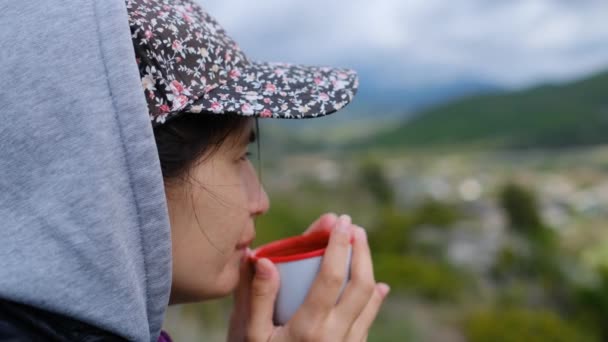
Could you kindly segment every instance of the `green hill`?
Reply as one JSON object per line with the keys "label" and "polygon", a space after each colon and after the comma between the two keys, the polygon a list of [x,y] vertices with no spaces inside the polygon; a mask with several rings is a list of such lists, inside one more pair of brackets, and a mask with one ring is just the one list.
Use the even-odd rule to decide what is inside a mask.
{"label": "green hill", "polygon": [[503,147],[534,147],[553,148],[608,143],[608,71],[586,79],[563,85],[547,85],[520,91],[478,96],[460,100],[424,111],[400,125],[377,135],[365,142],[365,146],[382,147],[442,147],[454,145],[465,145]]}

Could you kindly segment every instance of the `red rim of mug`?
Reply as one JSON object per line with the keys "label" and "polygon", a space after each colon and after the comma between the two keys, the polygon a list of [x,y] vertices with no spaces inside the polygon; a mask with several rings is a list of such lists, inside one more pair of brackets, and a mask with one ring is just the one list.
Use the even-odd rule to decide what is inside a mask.
{"label": "red rim of mug", "polygon": [[282,263],[302,260],[323,255],[328,243],[330,235],[330,231],[319,231],[303,235],[290,237],[272,242],[261,246],[254,250],[251,256],[251,260],[255,262],[262,258],[266,258],[275,263]]}

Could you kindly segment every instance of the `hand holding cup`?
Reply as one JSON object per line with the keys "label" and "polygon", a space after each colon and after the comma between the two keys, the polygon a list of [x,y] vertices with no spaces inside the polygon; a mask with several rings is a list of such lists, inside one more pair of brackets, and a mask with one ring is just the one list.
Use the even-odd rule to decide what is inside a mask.
{"label": "hand holding cup", "polygon": [[[241,283],[236,293],[235,306],[231,320],[230,341],[244,340],[261,341],[326,340],[336,341],[353,340],[365,340],[369,330],[389,289],[385,283],[375,283],[370,253],[365,231],[361,228],[351,223],[350,217],[343,215],[339,218],[327,213],[319,219],[305,235],[325,230],[330,232],[326,247],[316,275],[313,280],[303,302],[283,325],[276,326],[274,322],[285,320],[279,315],[289,315],[295,296],[290,296],[288,301],[279,302],[278,295],[287,276],[280,277],[280,269],[269,258],[252,255],[255,265],[255,273],[243,263]],[[282,314],[277,313],[281,303],[290,303]],[[333,228],[325,228],[328,221],[333,221]],[[308,286],[302,284],[297,293]],[[283,294],[291,293],[286,287]],[[350,259],[350,269],[346,268]],[[310,240],[321,239],[317,237]]]}

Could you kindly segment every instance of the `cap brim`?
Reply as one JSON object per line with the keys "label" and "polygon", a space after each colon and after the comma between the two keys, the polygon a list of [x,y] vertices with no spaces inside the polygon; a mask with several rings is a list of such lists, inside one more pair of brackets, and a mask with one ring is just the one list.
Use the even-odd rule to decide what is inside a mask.
{"label": "cap brim", "polygon": [[333,113],[343,108],[352,101],[358,89],[358,75],[353,69],[307,66],[282,63],[258,62],[252,62],[246,68],[233,70],[228,73],[227,80],[218,86],[209,90],[201,97],[183,109],[184,112],[199,113],[203,111],[217,114],[228,113],[233,113],[246,116],[282,118],[309,118],[323,116]]}

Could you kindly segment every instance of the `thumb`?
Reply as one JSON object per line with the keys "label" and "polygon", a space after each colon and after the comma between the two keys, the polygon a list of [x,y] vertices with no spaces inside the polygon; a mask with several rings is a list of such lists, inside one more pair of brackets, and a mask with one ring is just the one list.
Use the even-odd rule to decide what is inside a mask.
{"label": "thumb", "polygon": [[253,277],[253,265],[250,263],[249,258],[251,252],[248,247],[246,253],[243,257],[240,263],[239,270],[239,281],[236,289],[234,293],[234,308],[240,309],[249,308],[250,301],[249,296],[250,288]]}
{"label": "thumb", "polygon": [[272,262],[265,258],[257,260],[255,267],[255,273],[251,290],[251,312],[248,330],[248,336],[254,340],[266,340],[272,333],[274,329],[273,318],[275,300],[278,292],[280,279],[276,268]]}
{"label": "thumb", "polygon": [[249,261],[249,256],[251,252],[248,250],[241,260],[240,269],[239,282],[234,293],[233,309],[230,318],[230,322],[227,341],[244,341],[246,332],[247,324],[246,320],[249,316],[250,295],[250,288],[253,278],[253,266]]}

